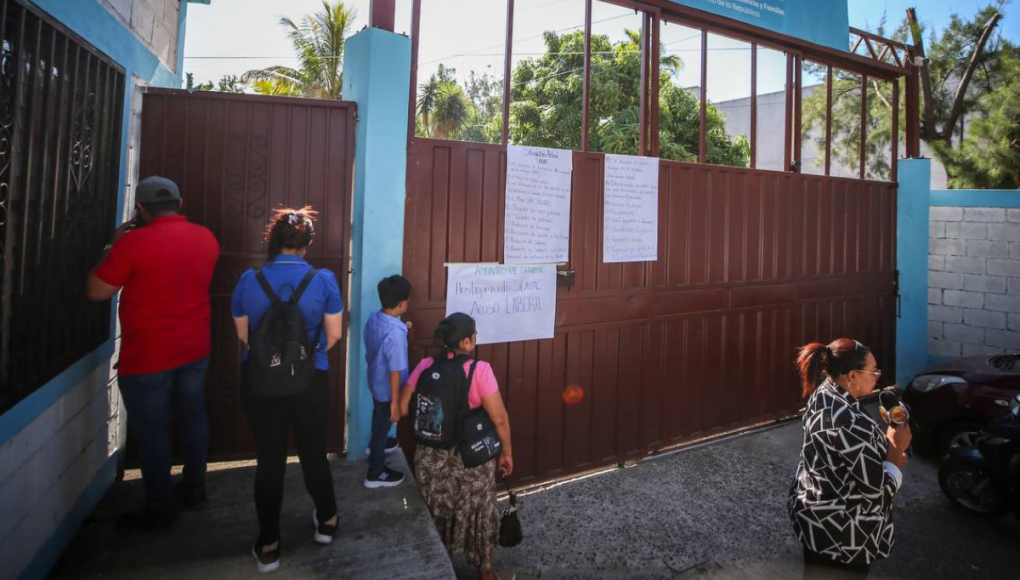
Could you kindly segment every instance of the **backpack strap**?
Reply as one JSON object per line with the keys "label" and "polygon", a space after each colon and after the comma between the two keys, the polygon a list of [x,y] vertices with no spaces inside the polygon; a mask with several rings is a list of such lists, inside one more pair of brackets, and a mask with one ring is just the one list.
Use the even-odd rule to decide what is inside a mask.
{"label": "backpack strap", "polygon": [[297,304],[303,294],[313,278],[318,273],[319,269],[311,268],[305,275],[298,286],[290,297],[290,302],[293,304]]}
{"label": "backpack strap", "polygon": [[[465,420],[472,411],[469,402],[469,397],[471,385],[476,367],[478,363],[478,359],[472,359],[466,380],[463,384],[462,395],[460,399],[459,411],[455,421],[456,429],[456,438],[459,443],[463,436],[461,429]],[[462,367],[463,362],[471,358],[466,355],[459,355],[452,359],[458,363],[458,367]]]}
{"label": "backpack strap", "polygon": [[254,268],[255,276],[263,291],[270,300],[272,304],[278,303],[280,301],[279,296],[275,293],[261,269],[262,268]]}
{"label": "backpack strap", "polygon": [[472,411],[469,404],[469,398],[470,390],[478,360],[477,359],[473,359],[470,366],[463,391],[462,410],[465,416]]}

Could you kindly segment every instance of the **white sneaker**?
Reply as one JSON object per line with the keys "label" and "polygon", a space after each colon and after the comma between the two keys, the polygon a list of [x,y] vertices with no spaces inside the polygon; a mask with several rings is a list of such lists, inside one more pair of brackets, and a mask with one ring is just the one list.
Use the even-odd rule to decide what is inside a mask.
{"label": "white sneaker", "polygon": [[382,471],[376,476],[366,476],[363,486],[370,489],[388,487],[394,487],[400,485],[404,479],[404,474],[398,471],[393,470],[385,466]]}
{"label": "white sneaker", "polygon": [[336,531],[336,524],[332,524],[320,523],[317,518],[317,510],[313,510],[313,517],[312,517],[314,529],[313,537],[314,541],[320,544],[327,545],[331,543]]}
{"label": "white sneaker", "polygon": [[263,574],[267,574],[276,571],[280,566],[280,554],[279,543],[276,549],[269,552],[263,553],[260,545],[254,544],[251,552],[257,563],[258,571]]}

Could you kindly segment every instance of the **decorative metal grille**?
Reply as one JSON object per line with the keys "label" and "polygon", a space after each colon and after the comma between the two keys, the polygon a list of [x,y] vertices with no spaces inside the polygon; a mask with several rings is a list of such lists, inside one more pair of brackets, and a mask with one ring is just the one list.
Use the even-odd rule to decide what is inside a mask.
{"label": "decorative metal grille", "polygon": [[112,61],[50,19],[16,0],[0,0],[0,216],[0,414],[109,339],[110,303],[92,304],[84,296],[85,281],[113,230],[118,192],[125,73]]}

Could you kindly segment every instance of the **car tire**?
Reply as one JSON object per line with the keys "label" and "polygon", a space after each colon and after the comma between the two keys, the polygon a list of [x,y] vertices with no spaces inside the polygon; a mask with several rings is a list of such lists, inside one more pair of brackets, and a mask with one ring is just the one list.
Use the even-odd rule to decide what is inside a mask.
{"label": "car tire", "polygon": [[983,424],[973,421],[958,421],[942,427],[939,431],[936,443],[937,447],[935,450],[939,459],[943,458],[950,448],[960,443],[966,444],[968,439],[981,430]]}
{"label": "car tire", "polygon": [[[988,477],[971,469],[961,466],[943,465],[938,474],[940,487],[946,497],[957,507],[971,513],[991,518],[999,518],[1010,510],[1009,499],[1006,494],[1001,492],[988,498],[979,498],[970,494],[969,490],[977,487],[976,481]],[[986,499],[991,500],[986,502],[980,499]]]}

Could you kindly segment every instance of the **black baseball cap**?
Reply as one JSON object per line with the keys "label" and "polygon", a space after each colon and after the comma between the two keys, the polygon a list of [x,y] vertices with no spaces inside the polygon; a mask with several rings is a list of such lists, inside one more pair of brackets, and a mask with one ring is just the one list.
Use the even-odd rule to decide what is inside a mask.
{"label": "black baseball cap", "polygon": [[135,202],[142,204],[158,203],[167,201],[180,200],[181,196],[177,185],[171,180],[167,178],[159,176],[151,176],[143,179],[138,182],[135,189]]}

